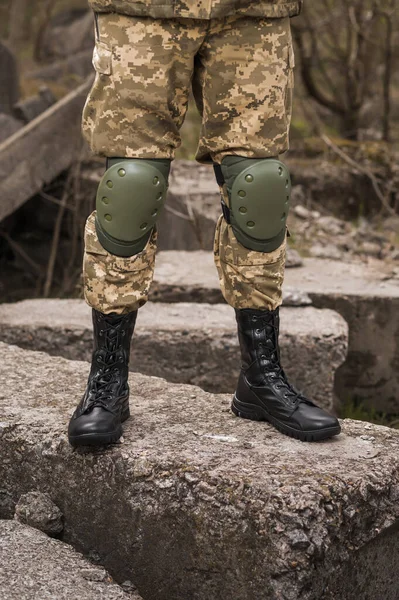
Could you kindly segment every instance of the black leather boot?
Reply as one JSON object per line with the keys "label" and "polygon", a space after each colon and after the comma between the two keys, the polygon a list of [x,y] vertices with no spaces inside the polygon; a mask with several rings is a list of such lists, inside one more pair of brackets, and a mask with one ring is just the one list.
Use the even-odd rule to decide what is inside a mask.
{"label": "black leather boot", "polygon": [[238,416],[258,421],[265,420],[271,423],[282,433],[303,441],[319,441],[339,434],[341,429],[338,420],[317,406],[289,383],[280,363],[280,354],[278,342],[279,330],[279,308],[273,311],[245,309],[236,310],[236,315],[242,358],[242,368],[239,378],[237,389],[232,402],[232,411]]}
{"label": "black leather boot", "polygon": [[129,405],[128,367],[129,363],[130,345],[137,316],[137,310],[126,315],[103,314],[93,309],[92,313],[94,334],[94,349],[92,357],[92,364],[85,393],[70,420],[68,431],[69,442],[72,446],[107,444],[116,442],[122,434],[121,423],[130,416]]}

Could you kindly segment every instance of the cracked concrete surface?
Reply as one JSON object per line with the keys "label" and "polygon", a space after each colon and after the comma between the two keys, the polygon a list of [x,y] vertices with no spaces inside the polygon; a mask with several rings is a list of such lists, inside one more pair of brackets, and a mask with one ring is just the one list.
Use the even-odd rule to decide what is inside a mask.
{"label": "cracked concrete surface", "polygon": [[85,385],[88,365],[0,344],[0,517],[10,516],[20,495],[34,489],[49,493],[65,517],[64,540],[83,552],[95,555],[117,581],[133,580],[144,600],[231,600],[336,600],[381,600],[397,600],[399,489],[399,431],[355,421],[343,421],[343,434],[332,440],[310,445],[284,437],[267,424],[238,419],[229,411],[230,396],[209,394],[193,386],[171,384],[161,379],[136,374],[132,377],[131,418],[125,423],[123,442],[106,448],[72,450],[66,439],[67,422]]}

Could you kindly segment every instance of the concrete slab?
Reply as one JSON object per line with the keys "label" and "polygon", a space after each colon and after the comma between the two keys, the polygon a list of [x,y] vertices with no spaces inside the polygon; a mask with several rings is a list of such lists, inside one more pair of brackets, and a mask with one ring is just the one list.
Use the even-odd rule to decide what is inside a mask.
{"label": "concrete slab", "polygon": [[[344,263],[332,260],[313,258],[304,258],[302,266],[286,270],[285,287],[303,290],[311,295],[320,293],[362,296],[369,298],[381,297],[386,298],[399,298],[399,278],[389,278],[392,269],[382,261],[375,261],[369,265],[362,263]],[[164,302],[172,301],[177,302],[191,301],[198,302],[202,298],[209,303],[220,303],[223,299],[220,290],[217,274],[212,253],[205,251],[170,251],[160,252],[157,257],[152,300],[160,298]]]}
{"label": "concrete slab", "polygon": [[[193,251],[182,251],[170,250],[161,252],[157,255],[155,276],[151,291],[151,300],[165,302],[190,302],[223,303],[224,301],[220,288],[216,268],[213,261],[213,255],[209,252],[203,250]],[[297,286],[286,285],[283,291],[283,303],[287,306],[306,306],[312,303],[308,295]],[[292,267],[286,271],[296,270],[298,266],[298,260],[294,250],[289,260]]]}
{"label": "concrete slab", "polygon": [[[183,303],[167,304],[150,302],[140,310],[134,339],[131,368],[144,374],[165,377],[168,381],[195,384],[208,391],[233,393],[236,383],[240,366],[240,356],[233,308],[226,305]],[[335,311],[307,308],[281,308],[282,334],[281,338],[282,358],[288,374],[294,383],[322,406],[330,410],[334,410],[334,374],[346,358],[347,346],[347,324]],[[91,310],[82,300],[30,300],[12,304],[0,304],[0,341],[17,344],[23,348],[43,351],[71,359],[90,360],[92,349]]]}
{"label": "concrete slab", "polygon": [[301,443],[281,435],[265,423],[255,423],[234,417],[229,408],[230,396],[212,395],[191,386],[170,384],[161,379],[139,375],[132,378],[132,418],[125,423],[122,443],[107,447],[73,450],[66,439],[67,423],[86,379],[88,365],[0,344],[0,489],[14,504],[22,494],[34,489],[48,493],[64,514],[64,541],[96,557],[118,582],[133,581],[144,600],[232,600],[337,600],[356,600],[360,589],[362,600],[397,600],[399,497],[399,431],[354,421],[342,421],[343,433],[333,440],[312,444]]}
{"label": "concrete slab", "polygon": [[303,266],[287,271],[286,279],[287,285],[299,286],[312,295],[322,293],[330,295],[334,294],[360,296],[367,298],[399,298],[399,279],[390,277],[392,267],[387,265],[382,261],[373,261],[368,264],[357,262],[349,263],[325,259],[305,258]]}
{"label": "concrete slab", "polygon": [[310,296],[314,305],[319,308],[327,308],[337,311],[349,325],[349,345],[348,358],[338,370],[336,378],[336,393],[343,401],[359,399],[366,407],[390,414],[399,414],[399,278],[392,277],[391,269],[382,261],[376,261],[370,264],[343,264],[337,261],[306,259],[303,267],[287,271],[287,285],[298,286]]}
{"label": "concrete slab", "polygon": [[0,520],[0,597],[4,600],[100,600],[142,600],[137,593],[125,593],[121,587],[115,583],[105,569],[92,563],[65,543],[50,538],[45,534],[38,530],[11,520]]}
{"label": "concrete slab", "polygon": [[[399,414],[399,279],[392,276],[392,269],[382,261],[375,260],[369,264],[349,263],[324,259],[308,258],[301,267],[286,270],[285,293],[297,289],[307,294],[315,307],[336,310],[349,324],[349,351],[347,360],[337,373],[336,392],[343,402],[352,399],[361,400],[367,407],[391,414]],[[171,251],[159,253],[152,299],[173,302],[220,302],[222,299],[211,253],[201,252],[178,252]]]}

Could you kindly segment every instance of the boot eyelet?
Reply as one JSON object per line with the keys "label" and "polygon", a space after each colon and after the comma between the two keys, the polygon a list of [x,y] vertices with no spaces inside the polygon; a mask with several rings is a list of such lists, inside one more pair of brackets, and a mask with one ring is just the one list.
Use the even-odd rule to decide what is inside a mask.
{"label": "boot eyelet", "polygon": [[252,321],[255,322],[257,321],[257,317],[256,316],[252,316]]}
{"label": "boot eyelet", "polygon": [[261,330],[259,329],[255,329],[255,333],[258,334],[262,333],[261,332]]}
{"label": "boot eyelet", "polygon": [[103,336],[104,330],[101,329],[99,333],[100,336]]}
{"label": "boot eyelet", "polygon": [[261,355],[260,358],[262,360],[266,360],[267,356],[266,358],[266,355]]}

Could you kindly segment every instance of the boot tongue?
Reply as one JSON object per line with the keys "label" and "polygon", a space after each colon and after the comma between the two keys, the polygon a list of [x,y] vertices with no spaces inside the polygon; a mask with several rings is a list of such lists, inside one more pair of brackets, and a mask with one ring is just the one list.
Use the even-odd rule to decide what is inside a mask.
{"label": "boot tongue", "polygon": [[119,340],[118,331],[113,328],[109,328],[106,333],[105,340],[105,344],[107,349],[111,352],[115,352],[117,350],[119,343],[118,345]]}
{"label": "boot tongue", "polygon": [[123,320],[123,315],[119,316],[105,317],[104,342],[104,347],[110,352],[115,352],[119,348],[120,344],[120,327],[119,327]]}
{"label": "boot tongue", "polygon": [[261,322],[264,335],[264,339],[262,342],[263,353],[267,358],[270,368],[277,367],[279,366],[279,359],[277,349],[277,334],[272,313],[265,318]]}

